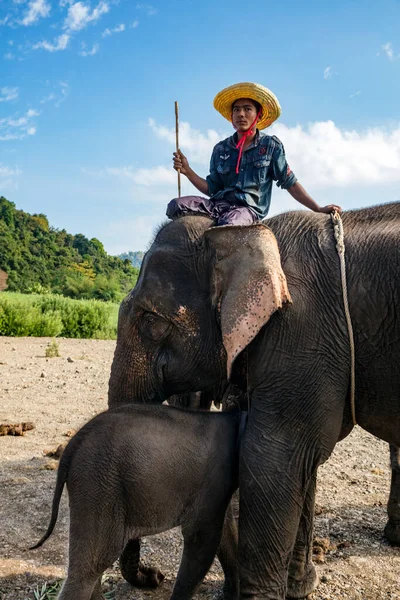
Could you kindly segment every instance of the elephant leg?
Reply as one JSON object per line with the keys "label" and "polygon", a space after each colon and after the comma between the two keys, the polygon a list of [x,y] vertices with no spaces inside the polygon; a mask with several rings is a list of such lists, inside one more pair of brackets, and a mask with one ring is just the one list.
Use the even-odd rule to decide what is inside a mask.
{"label": "elephant leg", "polygon": [[85,573],[80,573],[80,576],[68,576],[64,583],[57,600],[103,600],[100,583],[100,577],[97,575],[91,577],[87,577]]}
{"label": "elephant leg", "polygon": [[[239,475],[240,490],[239,545],[240,567],[240,597],[247,600],[285,600],[289,574],[289,566],[301,520],[302,524],[299,536],[304,548],[297,550],[294,559],[308,565],[309,552],[308,547],[312,529],[311,508],[312,501],[308,499],[309,507],[302,513],[308,489],[313,479],[318,462],[318,454],[312,455],[312,448],[318,446],[310,431],[301,430],[301,438],[295,437],[296,425],[288,422],[278,428],[269,418],[268,412],[264,410],[257,410],[254,402],[242,444]],[[316,583],[314,577],[307,572],[308,567],[303,566],[303,573],[299,578],[304,577],[308,587],[312,581]],[[291,571],[291,584],[294,579]]]}
{"label": "elephant leg", "polygon": [[108,513],[101,502],[95,507],[83,501],[73,488],[70,492],[70,518],[68,571],[66,579],[59,596],[57,600],[103,600],[101,589],[101,577],[105,570],[111,567],[120,554],[123,548],[125,532],[123,523],[113,523],[112,514]]}
{"label": "elephant leg", "polygon": [[146,566],[140,563],[140,539],[130,539],[126,545],[119,559],[120,565],[121,573],[125,580],[135,587],[141,587],[154,588],[158,587],[163,580],[165,576],[158,568]]}
{"label": "elephant leg", "polygon": [[182,528],[182,532],[184,540],[184,544],[181,562],[171,597],[171,600],[187,600],[192,597],[200,583],[201,583],[211,566],[220,544],[223,526],[223,521],[218,524],[208,522],[207,526],[199,527],[197,523],[196,529],[190,528]]}
{"label": "elephant leg", "polygon": [[388,521],[385,527],[384,534],[390,543],[397,545],[400,545],[400,448],[392,445],[391,444],[390,449],[391,470],[392,470],[390,494],[387,507],[388,517]]}
{"label": "elephant leg", "polygon": [[238,534],[237,523],[233,512],[232,501],[228,507],[225,517],[221,540],[217,553],[218,558],[225,575],[224,592],[224,596],[225,600],[236,600],[239,595],[239,583],[238,560]]}
{"label": "elephant leg", "polygon": [[287,595],[288,598],[302,598],[306,597],[315,589],[318,584],[318,578],[315,567],[312,561],[313,543],[313,529],[312,525],[314,516],[316,483],[316,473],[310,481],[304,503],[296,540],[289,567]]}

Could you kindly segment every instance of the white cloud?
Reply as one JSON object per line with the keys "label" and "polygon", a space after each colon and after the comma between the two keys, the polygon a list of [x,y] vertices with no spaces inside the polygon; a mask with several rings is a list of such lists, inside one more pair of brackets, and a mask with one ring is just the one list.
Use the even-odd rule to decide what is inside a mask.
{"label": "white cloud", "polygon": [[108,37],[116,33],[119,33],[124,31],[125,29],[125,24],[121,24],[111,29],[107,28],[103,31],[102,36],[103,38]]}
{"label": "white cloud", "polygon": [[101,233],[100,237],[103,242],[107,252],[113,255],[117,255],[135,248],[146,248],[156,229],[165,216],[165,211],[161,207],[160,210],[150,215],[139,216],[135,218],[126,218],[121,220],[108,223]]}
{"label": "white cloud", "polygon": [[[189,150],[192,162],[203,164],[208,166],[213,146],[221,140],[221,134],[211,129],[207,130],[206,135],[192,128],[188,122],[180,122],[179,138],[180,146],[183,151]],[[153,132],[161,139],[165,139],[171,144],[175,144],[175,130],[163,126],[157,125],[154,119],[149,119],[149,124]]]}
{"label": "white cloud", "polygon": [[55,105],[58,109],[59,105],[65,101],[69,94],[69,89],[70,91],[69,84],[66,82],[60,81],[59,84],[60,91],[61,93],[61,97],[56,101]]}
{"label": "white cloud", "polygon": [[54,83],[47,81],[46,83],[47,89],[47,93],[39,100],[40,104],[53,103],[55,107],[59,107],[61,103],[65,101],[69,93],[69,87],[68,83],[61,81]]}
{"label": "white cloud", "polygon": [[41,18],[45,18],[50,14],[51,8],[51,4],[45,0],[31,0],[29,3],[28,8],[24,17],[21,22],[22,25],[28,26],[33,24],[37,22]]}
{"label": "white cloud", "polygon": [[330,79],[332,76],[333,75],[332,66],[327,66],[324,70],[324,71],[323,75],[324,79]]}
{"label": "white cloud", "polygon": [[380,185],[392,182],[400,182],[400,125],[390,130],[382,128],[371,128],[361,132],[351,130],[339,129],[333,121],[311,123],[308,127],[299,126],[291,128],[279,123],[274,124],[271,128],[270,132],[277,135],[284,143],[289,162],[297,176],[305,184],[314,188],[321,188],[325,186],[335,186],[335,187]]}
{"label": "white cloud", "polygon": [[16,87],[11,88],[9,87],[2,87],[0,90],[0,102],[5,102],[13,100],[17,98],[18,98],[18,88]]}
{"label": "white cloud", "polygon": [[139,24],[139,21],[137,20],[135,20],[131,23],[130,28],[137,28]]}
{"label": "white cloud", "polygon": [[63,27],[68,30],[77,31],[84,29],[89,23],[98,21],[102,15],[108,13],[110,9],[108,3],[103,0],[101,0],[97,6],[92,10],[89,3],[77,2],[71,5],[68,10],[68,14]]}
{"label": "white cloud", "polygon": [[44,104],[51,101],[55,99],[55,95],[53,92],[51,93],[40,100],[40,104]]}
{"label": "white cloud", "polygon": [[70,34],[62,34],[56,38],[52,43],[44,40],[33,45],[32,48],[33,50],[42,49],[47,50],[45,51],[53,52],[65,50],[68,46],[70,38]]}
{"label": "white cloud", "polygon": [[40,112],[34,109],[29,109],[24,115],[20,116],[17,115],[0,119],[0,141],[21,140],[28,136],[36,135],[36,127],[34,121],[35,117],[39,116]]}
{"label": "white cloud", "polygon": [[389,42],[382,46],[382,49],[386,55],[388,59],[392,61],[394,58],[394,54],[392,46],[393,45]]}
{"label": "white cloud", "polygon": [[0,178],[15,176],[17,176],[21,174],[21,170],[19,168],[15,167],[10,167],[3,165],[5,164],[0,163]]}
{"label": "white cloud", "polygon": [[0,186],[3,191],[8,190],[14,190],[18,189],[18,179],[22,172],[18,167],[10,167],[0,163]]}
{"label": "white cloud", "polygon": [[148,187],[151,186],[158,186],[168,184],[173,184],[177,179],[177,174],[171,167],[159,166],[152,168],[135,168],[131,166],[125,166],[116,168],[110,167],[106,167],[106,172],[109,174],[121,177],[125,177],[129,179],[137,185]]}
{"label": "white cloud", "polygon": [[358,96],[362,93],[361,90],[357,90],[357,91],[349,96],[350,100],[351,99]]}
{"label": "white cloud", "polygon": [[138,10],[142,10],[146,12],[148,16],[153,16],[158,13],[158,11],[154,6],[147,4],[137,4],[136,7]]}
{"label": "white cloud", "polygon": [[86,45],[85,42],[82,42],[81,47],[82,48],[80,52],[79,51],[79,55],[84,57],[91,56],[92,56],[98,53],[100,47],[97,43],[93,45],[91,49],[86,49]]}
{"label": "white cloud", "polygon": [[8,60],[12,60],[14,59],[14,55],[11,53],[8,53],[4,54],[4,59]]}

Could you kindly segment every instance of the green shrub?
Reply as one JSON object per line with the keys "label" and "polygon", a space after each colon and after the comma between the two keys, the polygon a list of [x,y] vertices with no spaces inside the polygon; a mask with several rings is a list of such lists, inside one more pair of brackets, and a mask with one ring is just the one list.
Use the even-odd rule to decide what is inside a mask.
{"label": "green shrub", "polygon": [[43,314],[39,314],[35,319],[32,326],[32,332],[28,335],[35,337],[53,337],[57,336],[61,334],[63,329],[63,325],[61,315],[55,312],[50,312]]}
{"label": "green shrub", "polygon": [[51,295],[40,297],[37,301],[37,305],[44,314],[50,311],[58,311],[62,320],[62,333],[63,337],[81,338],[92,338],[97,331],[107,327],[109,320],[110,306],[104,303],[92,300],[73,300],[60,296]]}
{"label": "green shrub", "polygon": [[33,283],[26,291],[26,293],[31,294],[47,294],[51,293],[49,288],[48,288],[44,286],[40,283]]}
{"label": "green shrub", "polygon": [[9,300],[3,293],[0,298],[0,335],[15,336],[15,337],[26,336],[46,337],[49,336],[53,337],[59,335],[62,330],[62,322],[60,316],[52,311],[44,315],[35,305],[29,305],[25,300]]}
{"label": "green shrub", "polygon": [[4,292],[0,294],[0,335],[17,336],[55,337],[60,335],[64,337],[77,338],[115,339],[116,335],[117,306],[113,304],[94,300],[75,300],[52,294],[38,295],[27,295]]}
{"label": "green shrub", "polygon": [[114,326],[105,326],[104,328],[95,332],[92,337],[95,339],[99,339],[103,340],[110,339],[116,339],[116,327]]}

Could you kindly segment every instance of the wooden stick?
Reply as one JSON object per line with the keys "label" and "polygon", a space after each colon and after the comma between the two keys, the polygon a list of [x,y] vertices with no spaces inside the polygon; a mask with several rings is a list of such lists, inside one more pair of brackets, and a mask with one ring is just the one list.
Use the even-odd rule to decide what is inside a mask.
{"label": "wooden stick", "polygon": [[[179,102],[175,101],[175,110],[176,140],[176,150],[178,153],[179,149],[179,114],[178,103]],[[181,197],[181,185],[180,170],[179,168],[177,172],[178,174],[178,197]]]}

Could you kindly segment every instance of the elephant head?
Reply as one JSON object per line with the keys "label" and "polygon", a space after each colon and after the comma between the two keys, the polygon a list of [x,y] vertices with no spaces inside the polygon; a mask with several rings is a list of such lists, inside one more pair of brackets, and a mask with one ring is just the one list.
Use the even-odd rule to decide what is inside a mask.
{"label": "elephant head", "polygon": [[109,406],[129,402],[134,398],[147,402],[160,402],[172,395],[207,390],[226,383],[230,377],[234,360],[254,338],[275,311],[290,301],[285,275],[282,270],[277,242],[272,232],[265,225],[212,227],[213,221],[202,216],[186,216],[163,226],[156,235],[154,242],[145,257],[136,286],[122,302],[119,314],[117,344],[111,371],[109,386]]}

